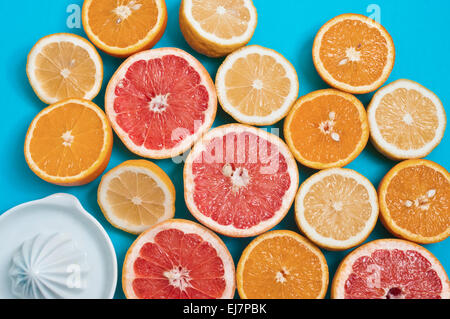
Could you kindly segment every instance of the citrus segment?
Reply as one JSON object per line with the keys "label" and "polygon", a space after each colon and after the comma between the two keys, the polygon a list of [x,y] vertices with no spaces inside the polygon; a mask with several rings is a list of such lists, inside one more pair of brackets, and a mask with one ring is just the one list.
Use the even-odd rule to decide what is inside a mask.
{"label": "citrus segment", "polygon": [[235,286],[235,270],[232,258],[226,247],[219,237],[205,228],[195,223],[185,220],[173,219],[158,224],[150,228],[139,236],[129,249],[126,255],[123,270],[122,284],[126,298],[137,299],[229,299],[234,296]]}
{"label": "citrus segment", "polygon": [[253,240],[244,251],[239,261],[236,274],[238,291],[241,298],[246,299],[321,299],[325,296],[328,285],[328,268],[325,258],[319,249],[297,233],[285,230],[267,232]]}
{"label": "citrus segment", "polygon": [[151,158],[169,158],[180,154],[188,149],[213,123],[217,107],[217,100],[214,85],[208,73],[196,59],[184,51],[174,48],[161,48],[138,53],[127,59],[119,68],[113,76],[108,85],[105,97],[105,109],[114,130],[129,150],[141,156]]}
{"label": "citrus segment", "polygon": [[241,123],[257,125],[270,125],[277,122],[286,115],[297,97],[299,87],[297,74],[293,66],[280,54],[276,51],[255,45],[251,45],[235,51],[226,58],[218,70],[216,77],[216,87],[219,100],[224,110]]}
{"label": "citrus segment", "polygon": [[107,219],[116,227],[132,233],[140,233],[156,223],[160,222],[173,217],[175,212],[175,189],[170,179],[165,172],[154,163],[144,160],[130,160],[123,163],[109,171],[103,176],[98,189],[98,202],[101,209]]}
{"label": "citrus segment", "polygon": [[328,21],[319,31],[314,41],[313,48],[313,60],[316,68],[321,77],[330,85],[338,89],[351,93],[359,94],[371,92],[380,87],[388,78],[393,68],[395,57],[395,48],[391,37],[384,27],[370,18],[357,14],[343,14]]}
{"label": "citrus segment", "polygon": [[38,41],[33,47],[29,54],[26,67],[28,78],[33,89],[40,99],[47,104],[51,104],[69,98],[81,98],[89,100],[93,99],[99,93],[103,78],[103,66],[102,61],[94,46],[85,39],[77,35],[65,33],[59,33],[46,36]]}
{"label": "citrus segment", "polygon": [[255,30],[257,22],[257,16],[256,9],[253,5],[252,0],[212,0],[208,1],[194,0],[182,0],[180,8],[179,19],[181,30],[186,40],[193,49],[201,53],[211,57],[218,57],[226,55],[241,47],[246,45],[250,40]]}
{"label": "citrus segment", "polygon": [[119,57],[126,57],[131,55],[136,52],[151,48],[157,43],[164,33],[167,23],[167,10],[164,0],[122,0],[118,1],[104,0],[86,0],[83,5],[82,16],[83,26],[86,33],[89,38],[98,48],[107,53]]}
{"label": "citrus segment", "polygon": [[184,170],[184,182],[185,200],[189,210],[200,222],[219,233],[234,237],[245,237],[257,235],[275,226],[285,216],[292,204],[298,184],[298,170],[295,162],[286,145],[277,137],[263,130],[239,124],[230,124],[213,129],[207,133],[194,147],[187,158]]}
{"label": "citrus segment", "polygon": [[352,251],[341,263],[335,275],[332,285],[332,298],[339,299],[450,299],[450,287],[448,277],[439,261],[426,249],[416,244],[407,241],[392,239],[383,239],[370,242]]}
{"label": "citrus segment", "polygon": [[375,226],[378,216],[378,203],[377,194],[372,184],[363,176],[353,170],[338,168],[320,171],[309,178],[301,185],[296,198],[295,210],[296,214],[296,221],[299,227],[308,238],[321,247],[332,250],[344,250],[358,245],[366,239]]}
{"label": "citrus segment", "polygon": [[369,130],[366,112],[361,102],[353,95],[332,89],[314,91],[302,97],[295,103],[285,121],[284,128],[284,134],[286,141],[297,160],[302,164],[311,168],[320,169],[345,166],[355,159],[363,150],[369,140]]}
{"label": "citrus segment", "polygon": [[371,135],[371,139],[378,150],[390,158],[398,160],[425,157],[439,144],[443,137],[446,125],[446,116],[444,108],[438,97],[432,92],[415,82],[408,80],[398,80],[379,90],[374,96],[368,108],[368,116]]}
{"label": "citrus segment", "polygon": [[33,120],[28,130],[25,141],[24,152],[27,163],[34,173],[48,182],[61,185],[83,185],[95,179],[101,174],[108,164],[112,148],[113,140],[112,131],[106,116],[100,108],[90,101],[77,99],[68,99],[49,106],[40,112]]}
{"label": "citrus segment", "polygon": [[409,160],[396,165],[383,179],[380,184],[379,195],[381,214],[381,218],[385,226],[395,235],[402,238],[424,244],[435,243],[446,239],[450,234],[450,175],[446,169],[433,162],[425,160]]}

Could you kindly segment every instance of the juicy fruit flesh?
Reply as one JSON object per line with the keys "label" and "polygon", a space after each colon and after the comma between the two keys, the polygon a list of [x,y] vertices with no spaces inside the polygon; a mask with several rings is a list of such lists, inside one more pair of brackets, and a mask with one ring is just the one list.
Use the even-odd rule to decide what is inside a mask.
{"label": "juicy fruit flesh", "polygon": [[450,184],[447,178],[441,173],[432,168],[422,165],[418,165],[401,169],[392,179],[387,189],[386,198],[386,202],[390,217],[392,218],[396,225],[413,233],[426,237],[432,237],[443,233],[450,228]]}
{"label": "juicy fruit flesh", "polygon": [[320,293],[322,289],[322,267],[319,258],[310,249],[300,242],[288,236],[278,236],[261,241],[249,254],[246,260],[243,275],[243,289],[247,297],[251,299],[295,299],[316,298]]}
{"label": "juicy fruit flesh", "polygon": [[31,157],[38,167],[49,175],[63,177],[75,176],[91,167],[97,160],[103,148],[104,142],[104,137],[103,122],[95,111],[83,105],[73,103],[69,103],[54,109],[50,112],[40,117],[33,132],[33,136],[30,142],[30,151]]}
{"label": "juicy fruit flesh", "polygon": [[192,0],[192,15],[194,20],[198,22],[203,30],[208,33],[213,34],[222,39],[230,39],[233,37],[240,36],[246,32],[250,18],[250,12],[244,5],[244,0],[214,0],[210,1]]}
{"label": "juicy fruit flesh", "polygon": [[292,140],[296,150],[300,153],[303,158],[312,162],[329,163],[333,163],[346,158],[353,152],[360,141],[363,132],[361,126],[360,114],[355,105],[347,99],[337,95],[321,95],[303,103],[299,108],[297,108],[290,124],[290,131]]}
{"label": "juicy fruit flesh", "polygon": [[379,79],[382,75],[385,66],[388,60],[388,48],[386,39],[378,29],[358,20],[345,20],[335,24],[325,33],[321,42],[320,53],[320,59],[328,73],[337,81],[353,86],[357,86],[370,85]]}
{"label": "juicy fruit flesh", "polygon": [[256,53],[252,53],[235,61],[232,68],[228,70],[225,79],[226,95],[229,102],[244,115],[251,116],[267,116],[282,106],[290,92],[291,82],[287,76],[284,67],[277,62],[273,57]]}
{"label": "juicy fruit flesh", "polygon": [[56,98],[58,100],[62,100],[69,97],[74,98],[83,98],[86,92],[90,91],[93,87],[95,83],[96,67],[89,54],[85,49],[75,45],[71,42],[63,41],[61,42],[51,43],[45,46],[36,56],[34,72],[41,88],[48,96]]}
{"label": "juicy fruit flesh", "polygon": [[165,195],[162,189],[157,185],[156,181],[146,174],[126,171],[111,180],[107,192],[107,199],[115,216],[122,220],[126,220],[128,224],[136,226],[147,225],[152,225],[158,221],[165,213],[165,209],[164,205],[165,199]]}
{"label": "juicy fruit flesh", "polygon": [[208,107],[209,94],[205,86],[201,84],[200,74],[183,58],[173,55],[167,55],[160,58],[136,61],[130,66],[125,75],[119,82],[115,89],[114,111],[116,112],[116,122],[124,130],[135,145],[155,150],[168,149],[175,147],[188,136],[197,132],[205,120],[205,113]]}
{"label": "juicy fruit flesh", "polygon": [[361,233],[372,213],[372,206],[367,189],[356,180],[352,178],[339,175],[331,175],[324,178],[313,185],[303,199],[304,211],[304,216],[306,220],[321,236],[338,240],[346,240]]}
{"label": "juicy fruit flesh", "polygon": [[149,31],[153,29],[157,22],[158,14],[158,8],[155,0],[125,0],[115,1],[108,0],[104,1],[92,1],[90,5],[88,13],[89,25],[93,33],[97,35],[105,45],[122,48],[125,48],[135,44],[146,37]]}
{"label": "juicy fruit flesh", "polygon": [[154,241],[145,243],[140,250],[139,255],[136,259],[133,266],[136,278],[132,282],[133,290],[138,298],[171,299],[181,299],[190,298],[194,299],[215,298],[220,298],[225,290],[226,284],[224,277],[224,268],[223,261],[218,257],[216,249],[209,243],[196,234],[183,232],[176,229],[168,229],[160,232],[155,236]]}
{"label": "juicy fruit flesh", "polygon": [[390,93],[385,95],[380,102],[375,114],[377,125],[384,140],[388,143],[402,150],[420,149],[434,139],[439,124],[439,120],[436,113],[436,107],[432,101],[414,89],[409,90],[404,88],[400,88]]}
{"label": "juicy fruit flesh", "polygon": [[212,219],[222,225],[232,225],[239,229],[247,229],[259,224],[273,217],[282,205],[283,198],[290,186],[291,182],[286,159],[280,152],[277,146],[262,138],[252,133],[245,132],[243,133],[229,133],[211,140],[206,146],[206,150],[199,154],[192,164],[192,171],[194,178],[194,202],[200,213]]}
{"label": "juicy fruit flesh", "polygon": [[431,263],[419,251],[412,250],[384,249],[374,250],[372,254],[358,258],[354,263],[352,267],[352,271],[345,283],[345,298],[349,299],[353,298],[360,299],[435,299],[439,298],[442,291],[442,283],[437,273],[433,268]]}

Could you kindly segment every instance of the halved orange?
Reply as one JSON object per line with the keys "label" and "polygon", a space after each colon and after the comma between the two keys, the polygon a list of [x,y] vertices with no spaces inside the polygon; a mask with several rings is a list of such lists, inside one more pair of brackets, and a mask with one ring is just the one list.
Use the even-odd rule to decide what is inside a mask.
{"label": "halved orange", "polygon": [[351,94],[331,89],[314,91],[302,97],[295,103],[285,121],[284,126],[284,136],[289,147],[296,158],[303,165],[316,169],[321,169],[345,166],[355,159],[362,151],[368,142],[369,130],[365,108],[359,100]]}
{"label": "halved orange", "polygon": [[85,0],[83,5],[82,14],[83,27],[90,40],[101,50],[111,55],[119,57],[126,57],[140,51],[152,48],[159,40],[164,33],[167,23],[167,10],[164,0]]}
{"label": "halved orange", "polygon": [[26,136],[24,148],[25,158],[32,171],[38,176],[48,182],[64,186],[82,185],[90,182],[99,176],[107,166],[111,153],[113,142],[112,129],[103,111],[91,101],[78,99],[68,99],[51,105],[44,109],[33,119]]}
{"label": "halved orange", "polygon": [[142,232],[155,224],[174,217],[175,209],[175,189],[173,183],[164,171],[158,165],[146,160],[128,160],[104,174],[99,186],[97,199],[100,207],[107,220],[114,226],[118,228],[131,233],[138,234]]}
{"label": "halved orange", "polygon": [[238,293],[242,299],[324,299],[328,285],[328,267],[324,256],[320,250],[299,234],[286,230],[278,230],[269,232],[259,236],[250,243],[243,252],[238,264],[236,275]]}
{"label": "halved orange", "polygon": [[423,244],[435,243],[444,240],[450,236],[450,174],[445,168],[431,161],[425,160],[408,160],[396,165],[383,179],[379,187],[379,199],[381,214],[381,221],[391,233],[398,237]]}
{"label": "halved orange", "polygon": [[193,49],[202,54],[212,57],[218,57],[226,55],[241,47],[245,46],[250,40],[255,30],[257,23],[257,13],[252,0],[182,0],[180,5],[179,20],[181,30],[187,42]]}
{"label": "halved orange", "polygon": [[315,38],[313,46],[313,61],[319,74],[325,82],[336,88],[350,93],[359,94],[371,92],[380,87],[388,78],[393,68],[395,59],[395,50],[392,38],[383,26],[368,17],[357,14],[344,14],[331,19],[320,29]]}
{"label": "halved orange", "polygon": [[422,158],[428,155],[440,142],[443,138],[446,126],[446,116],[444,108],[439,98],[432,92],[416,82],[404,79],[400,79],[387,85],[376,92],[367,110],[372,142],[377,149],[386,156],[395,160]]}
{"label": "halved orange", "polygon": [[313,175],[302,184],[296,197],[295,210],[295,216],[297,224],[303,233],[312,241],[321,247],[331,250],[345,250],[356,246],[365,241],[372,231],[377,221],[379,212],[377,192],[369,180],[354,170],[339,168],[334,168],[321,171]]}
{"label": "halved orange", "polygon": [[29,81],[33,89],[39,98],[46,104],[51,104],[69,98],[81,98],[90,100],[97,96],[101,88],[103,77],[103,63],[96,49],[89,41],[75,34],[61,33],[46,36],[39,40],[33,47],[28,56],[26,70]]}

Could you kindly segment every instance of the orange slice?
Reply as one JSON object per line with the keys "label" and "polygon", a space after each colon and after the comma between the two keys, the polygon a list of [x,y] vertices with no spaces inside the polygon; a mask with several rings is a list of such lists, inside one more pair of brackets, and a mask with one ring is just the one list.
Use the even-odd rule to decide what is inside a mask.
{"label": "orange slice", "polygon": [[316,91],[306,95],[298,100],[285,120],[284,129],[284,134],[286,141],[297,160],[302,164],[311,168],[320,169],[345,166],[355,159],[362,151],[368,142],[369,130],[366,112],[361,102],[353,95],[332,89]]}
{"label": "orange slice", "polygon": [[315,67],[324,81],[336,88],[350,93],[361,94],[371,92],[380,87],[388,78],[393,68],[395,57],[395,50],[392,38],[383,26],[369,18],[358,14],[343,14],[328,21],[319,31],[315,38],[313,46],[313,59]]}
{"label": "orange slice", "polygon": [[328,285],[328,267],[324,256],[321,251],[307,240],[295,232],[284,230],[278,230],[269,232],[259,236],[250,243],[243,252],[238,264],[236,275],[238,293],[242,299],[324,299]]}
{"label": "orange slice", "polygon": [[38,176],[48,182],[65,186],[82,185],[90,182],[99,176],[105,169],[109,161],[113,143],[112,130],[104,112],[96,105],[90,101],[78,99],[68,99],[49,106],[41,111],[33,120],[27,132],[24,148],[25,158],[31,170]]}
{"label": "orange slice", "polygon": [[44,103],[51,104],[69,98],[81,98],[90,100],[97,96],[101,88],[103,77],[103,66],[101,58],[93,45],[85,39],[77,35],[65,33],[59,33],[46,36],[38,41],[33,47],[28,56],[26,71],[29,81],[33,89],[37,95]]}
{"label": "orange slice", "polygon": [[83,5],[82,14],[83,27],[90,40],[101,50],[111,55],[119,57],[126,57],[140,51],[152,48],[159,40],[164,33],[167,23],[167,10],[164,0],[85,0]]}
{"label": "orange slice", "polygon": [[180,28],[188,44],[195,50],[202,54],[212,57],[217,57],[224,56],[245,45],[249,42],[255,30],[257,23],[257,13],[252,0],[210,0],[206,1],[198,0],[182,0],[179,15]]}
{"label": "orange slice", "polygon": [[446,126],[446,115],[442,103],[435,94],[419,84],[413,81],[401,79],[394,82],[380,89],[374,96],[367,110],[372,142],[379,151],[388,157],[395,160],[399,160],[425,157],[439,144],[443,137]]}
{"label": "orange slice", "polygon": [[272,125],[285,117],[298,96],[299,85],[297,74],[292,64],[276,51],[256,45],[250,45],[235,51],[226,58],[218,70],[215,83],[218,97],[223,109],[237,121],[245,124],[258,125]]}
{"label": "orange slice", "polygon": [[378,216],[378,200],[376,190],[368,179],[355,171],[349,169],[335,168],[321,171],[308,178],[300,187],[296,198],[295,209],[297,225],[308,238],[321,247],[331,250],[345,250],[356,246],[365,241],[375,226]]}
{"label": "orange slice", "polygon": [[98,202],[101,209],[107,220],[114,226],[118,228],[131,233],[138,234],[155,224],[174,217],[175,209],[175,189],[173,184],[165,172],[158,165],[146,160],[130,160],[123,163],[109,171],[103,176],[98,189]]}
{"label": "orange slice", "polygon": [[390,232],[401,238],[424,244],[435,243],[446,239],[450,234],[450,175],[446,169],[435,163],[427,160],[409,160],[396,165],[383,179],[379,187],[379,200],[381,213],[380,217],[383,223]]}

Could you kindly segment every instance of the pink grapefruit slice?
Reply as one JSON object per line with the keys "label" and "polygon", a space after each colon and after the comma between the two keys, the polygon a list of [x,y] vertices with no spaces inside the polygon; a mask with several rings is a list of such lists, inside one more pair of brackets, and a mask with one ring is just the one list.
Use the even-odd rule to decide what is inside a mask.
{"label": "pink grapefruit slice", "polygon": [[373,241],[356,249],[342,261],[334,277],[331,294],[332,298],[341,299],[450,299],[450,286],[448,277],[439,261],[426,249],[421,246],[411,242],[395,239],[383,239]]}
{"label": "pink grapefruit slice", "polygon": [[205,132],[210,128],[214,120],[217,108],[217,98],[213,82],[209,74],[199,61],[185,51],[174,48],[160,48],[136,53],[130,57],[120,66],[111,79],[108,85],[105,96],[105,110],[115,132],[130,151],[140,156],[155,159],[174,157],[184,152]]}
{"label": "pink grapefruit slice", "polygon": [[298,188],[299,176],[297,165],[286,144],[277,136],[261,129],[241,124],[230,124],[215,128],[207,133],[200,141],[196,143],[186,160],[184,171],[184,180],[185,202],[192,215],[203,224],[217,232],[232,237],[249,237],[258,235],[274,227],[284,218],[291,206]]}
{"label": "pink grapefruit slice", "polygon": [[153,226],[139,236],[129,249],[125,258],[122,276],[122,287],[127,298],[134,299],[232,299],[235,292],[235,268],[232,257],[225,245],[219,237],[201,225],[190,221],[178,219],[171,219]]}

